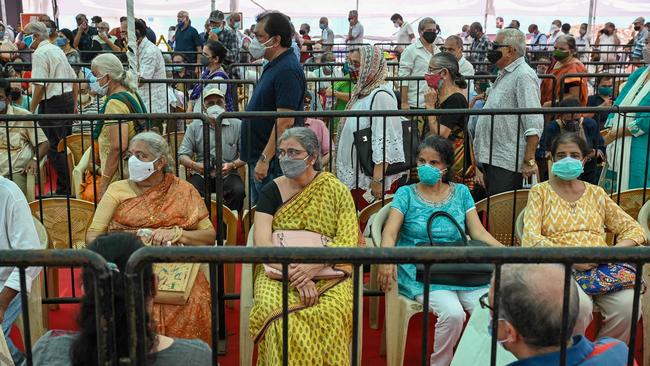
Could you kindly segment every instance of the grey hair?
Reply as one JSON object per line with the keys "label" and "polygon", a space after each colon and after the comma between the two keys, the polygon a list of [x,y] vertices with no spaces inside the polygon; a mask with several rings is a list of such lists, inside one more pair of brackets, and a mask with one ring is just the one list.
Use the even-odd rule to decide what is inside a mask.
{"label": "grey hair", "polygon": [[353,16],[358,16],[358,11],[356,10],[352,10],[348,13]]}
{"label": "grey hair", "polygon": [[158,133],[149,131],[145,131],[138,134],[133,137],[128,145],[131,146],[137,141],[141,141],[147,144],[149,152],[153,154],[157,159],[161,157],[166,157],[167,162],[163,169],[163,173],[169,173],[173,172],[173,167],[174,160],[171,154],[169,146],[166,140]]}
{"label": "grey hair", "polygon": [[577,48],[575,38],[571,35],[561,35],[556,38],[554,44],[557,44],[558,42],[562,42],[566,43],[570,50],[572,55],[575,55]]}
{"label": "grey hair", "polygon": [[502,44],[510,46],[514,49],[518,56],[524,56],[526,51],[526,39],[524,33],[517,29],[511,28],[507,28],[500,31],[497,36],[503,36]]}
{"label": "grey hair", "polygon": [[304,127],[295,127],[288,129],[282,134],[278,140],[278,145],[282,142],[292,138],[299,142],[309,155],[315,157],[314,169],[318,171],[322,169],[321,163],[320,144],[315,133],[311,129]]}
{"label": "grey hair", "polygon": [[91,63],[91,69],[96,69],[102,76],[108,74],[111,79],[119,83],[133,93],[137,93],[138,86],[137,77],[131,71],[125,70],[120,60],[112,53],[102,53],[94,58]]}
{"label": "grey hair", "polygon": [[336,58],[333,52],[329,51],[325,51],[321,56],[321,63],[323,63],[322,59],[332,60],[336,61]]}
{"label": "grey hair", "polygon": [[418,32],[421,33],[422,33],[427,25],[432,24],[436,24],[436,23],[433,19],[429,17],[424,17],[426,18],[421,19],[419,23],[418,24]]}
{"label": "grey hair", "polygon": [[49,39],[49,34],[48,30],[46,26],[43,22],[37,21],[33,21],[28,24],[25,28],[25,32],[29,32],[30,34],[37,35],[40,39],[45,40]]}
{"label": "grey hair", "polygon": [[463,48],[463,41],[459,36],[455,35],[451,35],[446,38],[447,41],[451,41],[455,43],[459,48],[462,52]]}
{"label": "grey hair", "polygon": [[569,281],[569,301],[566,339],[561,339],[564,285],[564,266],[557,264],[504,264],[502,269],[499,292],[499,306],[500,318],[508,321],[522,336],[527,345],[539,348],[558,346],[569,339],[575,326],[579,311],[579,301],[577,285],[574,281]]}

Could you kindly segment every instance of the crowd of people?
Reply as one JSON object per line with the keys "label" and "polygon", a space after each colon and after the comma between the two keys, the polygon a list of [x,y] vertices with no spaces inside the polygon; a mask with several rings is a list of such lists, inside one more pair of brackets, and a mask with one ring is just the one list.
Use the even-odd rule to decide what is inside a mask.
{"label": "crowd of people", "polygon": [[[464,239],[454,222],[472,239],[494,247],[504,246],[484,226],[474,203],[482,198],[525,188],[529,179],[538,182],[530,190],[523,220],[522,247],[628,247],[645,245],[648,239],[640,224],[610,198],[611,192],[646,187],[650,181],[646,167],[650,113],[516,113],[546,107],[650,107],[650,43],[650,25],[641,16],[633,21],[634,34],[626,45],[613,23],[606,23],[593,42],[584,23],[573,36],[571,25],[556,19],[546,35],[533,23],[524,35],[516,19],[491,38],[477,21],[464,27],[461,33],[443,38],[436,20],[424,16],[415,27],[397,13],[389,18],[398,31],[392,54],[364,42],[364,29],[357,10],[350,11],[344,45],[338,46],[326,16],[319,20],[320,37],[311,38],[309,23],[296,27],[287,15],[272,10],[258,15],[253,26],[243,31],[241,14],[212,11],[201,32],[193,27],[188,11],[177,12],[177,24],[169,29],[172,54],[163,54],[156,45],[156,36],[142,19],[135,19],[135,42],[128,42],[128,19],[113,29],[99,17],[76,16],[77,28],[71,31],[44,17],[15,33],[0,25],[2,72],[0,80],[0,114],[16,116],[0,135],[0,168],[1,248],[35,248],[38,242],[27,201],[27,175],[36,175],[44,158],[55,171],[54,195],[68,195],[85,187],[72,187],[66,153],[59,146],[73,132],[89,133],[94,141],[86,153],[97,154],[98,173],[82,185],[95,185],[97,208],[85,238],[89,249],[105,257],[117,274],[115,293],[119,357],[127,357],[124,273],[128,256],[143,245],[213,245],[219,226],[211,222],[205,200],[223,186],[223,204],[240,215],[244,212],[247,180],[254,214],[251,240],[257,247],[296,246],[356,247],[363,243],[357,212],[392,194],[391,209],[383,229],[380,247],[411,247],[423,242],[448,243]],[[587,366],[627,359],[634,289],[613,287],[599,294],[588,291],[579,278],[605,269],[621,276],[635,272],[624,265],[574,264],[575,283],[571,283],[567,339],[561,339],[563,268],[552,265],[503,265],[501,275],[497,340],[519,360],[512,365],[546,364],[558,359],[560,344],[565,342],[576,361],[600,349]],[[298,264],[289,266],[289,358],[294,364],[348,365],[352,331],[353,286],[351,265]],[[148,266],[144,272],[148,351],[154,364],[210,364],[211,285],[200,271],[184,305],[157,302],[155,272]],[[483,307],[493,311],[495,284],[457,285],[434,283],[425,289],[415,264],[380,265],[378,281],[386,292],[396,285],[400,295],[422,303],[427,292],[429,310],[437,316],[431,366],[449,366],[467,317]],[[280,365],[282,358],[282,266],[270,264],[254,267],[254,306],[250,314],[250,336],[258,345],[258,365]],[[96,363],[93,276],[83,271],[84,293],[79,317],[80,333],[49,331],[34,348],[35,364],[83,365]],[[20,310],[18,270],[1,270],[0,317],[15,364],[25,360],[7,335]],[[362,113],[358,117],[314,118],[275,117],[220,118],[226,112],[285,112],[339,110]],[[146,119],[147,113],[203,113],[204,119],[159,121]],[[604,318],[594,343],[584,336],[596,304]],[[79,114],[70,120],[41,119],[36,126],[20,115]],[[369,111],[394,111],[421,110],[423,116],[361,115]],[[589,72],[589,61],[602,62],[600,77],[578,76]],[[629,62],[631,75],[615,75],[611,64]],[[249,80],[255,81],[248,99],[234,80]],[[443,112],[483,109],[507,111],[496,115]],[[388,59],[397,58],[399,83],[392,82]],[[109,115],[140,113],[144,118],[122,121]],[[185,133],[177,148],[163,134]],[[251,70],[236,64],[259,63],[262,71],[251,77]],[[186,180],[174,174],[175,162],[187,171]],[[453,222],[429,220],[441,211]],[[29,283],[40,273],[34,268],[28,272]],[[336,62],[343,46],[346,62]],[[532,306],[541,293],[547,300]],[[607,242],[606,229],[616,240]]]}

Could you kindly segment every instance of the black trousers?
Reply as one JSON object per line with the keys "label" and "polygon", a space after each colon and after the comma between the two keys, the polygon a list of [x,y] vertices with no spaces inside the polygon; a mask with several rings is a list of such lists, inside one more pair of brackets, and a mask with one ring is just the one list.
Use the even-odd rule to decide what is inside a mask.
{"label": "black trousers", "polygon": [[522,174],[492,165],[483,164],[484,178],[486,186],[487,194],[491,196],[500,193],[522,188],[523,176]]}
{"label": "black trousers", "polygon": [[[53,165],[57,175],[56,190],[56,194],[70,194],[70,178],[67,167],[67,159],[65,150],[59,153],[57,148],[60,141],[72,133],[72,120],[40,120],[39,125],[48,139],[49,143],[48,159]],[[39,105],[39,114],[74,114],[74,101],[72,93],[68,92],[42,101]]]}
{"label": "black trousers", "polygon": [[[223,178],[224,204],[232,210],[235,210],[241,213],[243,209],[245,194],[245,187],[242,178],[235,172]],[[203,198],[204,197],[205,189],[205,180],[200,174],[193,174],[188,180],[199,192]],[[210,194],[215,193],[216,189],[216,179],[208,179],[208,186]]]}

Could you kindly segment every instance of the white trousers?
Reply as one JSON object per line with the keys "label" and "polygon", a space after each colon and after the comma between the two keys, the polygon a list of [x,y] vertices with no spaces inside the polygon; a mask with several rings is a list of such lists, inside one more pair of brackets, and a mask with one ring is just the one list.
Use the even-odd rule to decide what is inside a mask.
{"label": "white trousers", "polygon": [[[593,317],[593,304],[597,305],[603,318],[602,327],[598,330],[597,339],[605,336],[618,339],[626,343],[629,341],[630,335],[632,316],[632,309],[634,290],[628,289],[615,292],[604,295],[592,296],[587,295],[578,284],[579,301],[580,307],[578,318],[576,323],[575,334],[584,334]],[[639,302],[639,319],[641,315],[641,302]]]}
{"label": "white trousers", "polygon": [[[434,346],[433,352],[430,358],[430,366],[449,366],[452,360],[454,348],[460,338],[466,318],[465,310],[471,314],[477,304],[480,297],[488,292],[488,288],[475,290],[459,291],[437,290],[430,292],[429,299],[429,310],[436,315],[437,321],[435,325]],[[418,295],[415,300],[423,304],[423,295]]]}

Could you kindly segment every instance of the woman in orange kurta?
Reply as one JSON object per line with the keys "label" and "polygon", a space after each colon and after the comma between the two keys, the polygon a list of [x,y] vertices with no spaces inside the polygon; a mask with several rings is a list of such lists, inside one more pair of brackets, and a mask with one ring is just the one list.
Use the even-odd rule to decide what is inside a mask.
{"label": "woman in orange kurta", "polygon": [[[169,148],[164,138],[153,132],[144,132],[133,137],[130,143],[129,150],[132,155],[129,161],[129,179],[112,183],[99,203],[86,238],[87,242],[91,242],[97,236],[106,232],[121,231],[132,232],[140,236],[146,244],[157,245],[213,245],[216,235],[203,200],[193,186],[169,173],[172,160],[169,154]],[[211,343],[211,307],[210,286],[203,272],[199,271],[188,299],[185,305],[171,305],[154,303],[153,316],[158,333],[175,338],[199,338],[209,344]]]}
{"label": "woman in orange kurta", "polygon": [[561,91],[563,87],[563,98],[573,97],[578,100],[582,106],[586,106],[588,97],[587,78],[574,76],[564,77],[564,75],[571,74],[583,74],[588,72],[578,57],[575,40],[572,36],[559,36],[554,43],[553,61],[545,73],[556,76],[557,80],[554,86],[553,79],[543,79],[541,86],[541,103],[544,107],[548,107],[552,105],[553,99],[558,103],[561,99]]}

